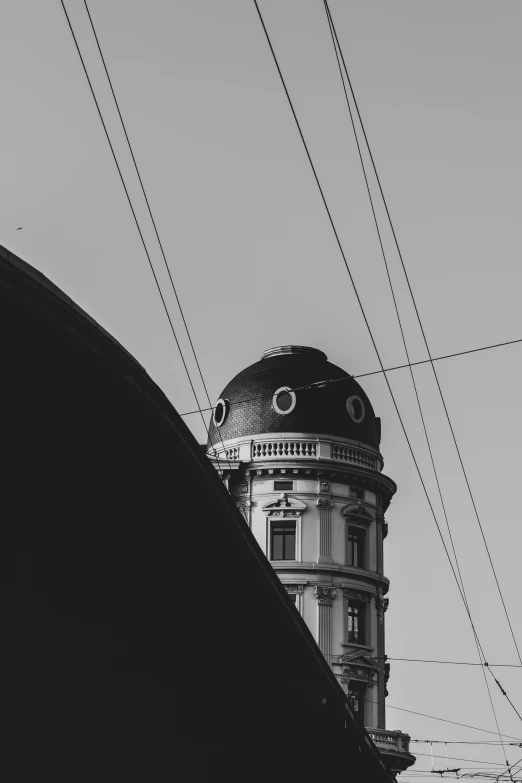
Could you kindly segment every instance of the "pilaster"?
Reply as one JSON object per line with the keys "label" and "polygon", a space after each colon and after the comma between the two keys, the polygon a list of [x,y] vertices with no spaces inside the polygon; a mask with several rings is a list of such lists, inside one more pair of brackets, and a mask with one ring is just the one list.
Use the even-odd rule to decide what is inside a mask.
{"label": "pilaster", "polygon": [[379,663],[380,672],[378,682],[378,728],[385,729],[385,698],[387,694],[386,686],[385,665],[385,623],[384,616],[389,604],[389,599],[380,595],[376,597],[377,619],[378,623],[377,642],[377,656]]}
{"label": "pilaster", "polygon": [[318,498],[317,503],[319,511],[319,551],[318,562],[323,563],[332,563],[331,540],[331,510],[334,504],[328,498]]}
{"label": "pilaster", "polygon": [[332,605],[338,591],[331,586],[317,585],[315,588],[315,596],[318,606],[318,645],[326,660],[330,667],[332,663],[331,644]]}

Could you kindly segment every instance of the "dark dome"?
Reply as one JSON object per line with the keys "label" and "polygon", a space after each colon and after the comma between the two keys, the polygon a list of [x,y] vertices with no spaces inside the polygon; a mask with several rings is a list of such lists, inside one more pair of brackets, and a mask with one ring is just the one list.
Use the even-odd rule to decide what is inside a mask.
{"label": "dark dome", "polygon": [[[219,447],[220,441],[268,433],[292,433],[296,432],[322,434],[355,440],[378,449],[380,441],[380,420],[376,417],[369,399],[359,384],[343,370],[330,362],[322,351],[305,346],[281,346],[264,352],[261,360],[243,370],[227,385],[220,396],[226,406],[219,405],[215,415],[219,422],[225,413],[224,423],[219,427],[211,420],[209,432],[209,446]],[[295,391],[295,407],[288,394],[278,400],[279,408],[290,411],[283,415],[275,411],[273,400],[275,392],[283,387],[294,389],[322,381],[341,379],[346,379],[330,385]]]}

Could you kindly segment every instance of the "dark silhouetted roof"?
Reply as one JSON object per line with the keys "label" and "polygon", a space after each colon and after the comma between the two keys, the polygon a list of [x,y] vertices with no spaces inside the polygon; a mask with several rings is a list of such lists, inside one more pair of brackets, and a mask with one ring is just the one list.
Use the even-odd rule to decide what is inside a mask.
{"label": "dark silhouetted roof", "polygon": [[[316,781],[322,776],[391,783],[392,777],[303,621],[207,457],[164,394],[127,351],[51,282],[0,246],[0,328],[4,336],[2,358],[2,525],[0,529],[0,616],[2,624],[1,665],[4,676],[0,714],[4,744],[2,761],[13,783],[35,779],[44,769],[52,770],[53,782],[135,780],[244,783]],[[282,726],[285,742],[274,741]]]}

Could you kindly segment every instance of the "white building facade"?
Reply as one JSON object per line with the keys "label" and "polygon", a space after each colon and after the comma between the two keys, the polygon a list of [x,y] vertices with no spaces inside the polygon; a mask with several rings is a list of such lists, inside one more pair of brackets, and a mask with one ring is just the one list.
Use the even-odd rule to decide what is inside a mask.
{"label": "white building facade", "polygon": [[383,543],[388,531],[384,514],[396,490],[394,482],[383,473],[383,459],[380,453],[380,422],[362,388],[353,378],[330,362],[322,351],[302,346],[282,346],[265,352],[260,361],[240,373],[229,383],[215,407],[208,448],[255,537],[316,640],[322,652],[351,701],[353,707],[384,756],[389,768],[400,773],[415,761],[409,750],[409,736],[399,731],[388,731],[385,724],[385,700],[389,668],[385,655],[385,615],[388,603],[389,582],[383,571]]}

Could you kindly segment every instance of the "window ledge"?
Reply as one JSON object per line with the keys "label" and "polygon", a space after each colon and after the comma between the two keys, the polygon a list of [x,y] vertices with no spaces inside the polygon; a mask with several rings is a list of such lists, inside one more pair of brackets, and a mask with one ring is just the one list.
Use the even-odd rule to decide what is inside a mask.
{"label": "window ledge", "polygon": [[269,561],[271,565],[278,564],[296,564],[300,561],[298,561],[294,559],[287,559],[289,560],[284,559],[281,559],[277,560],[269,560]]}

